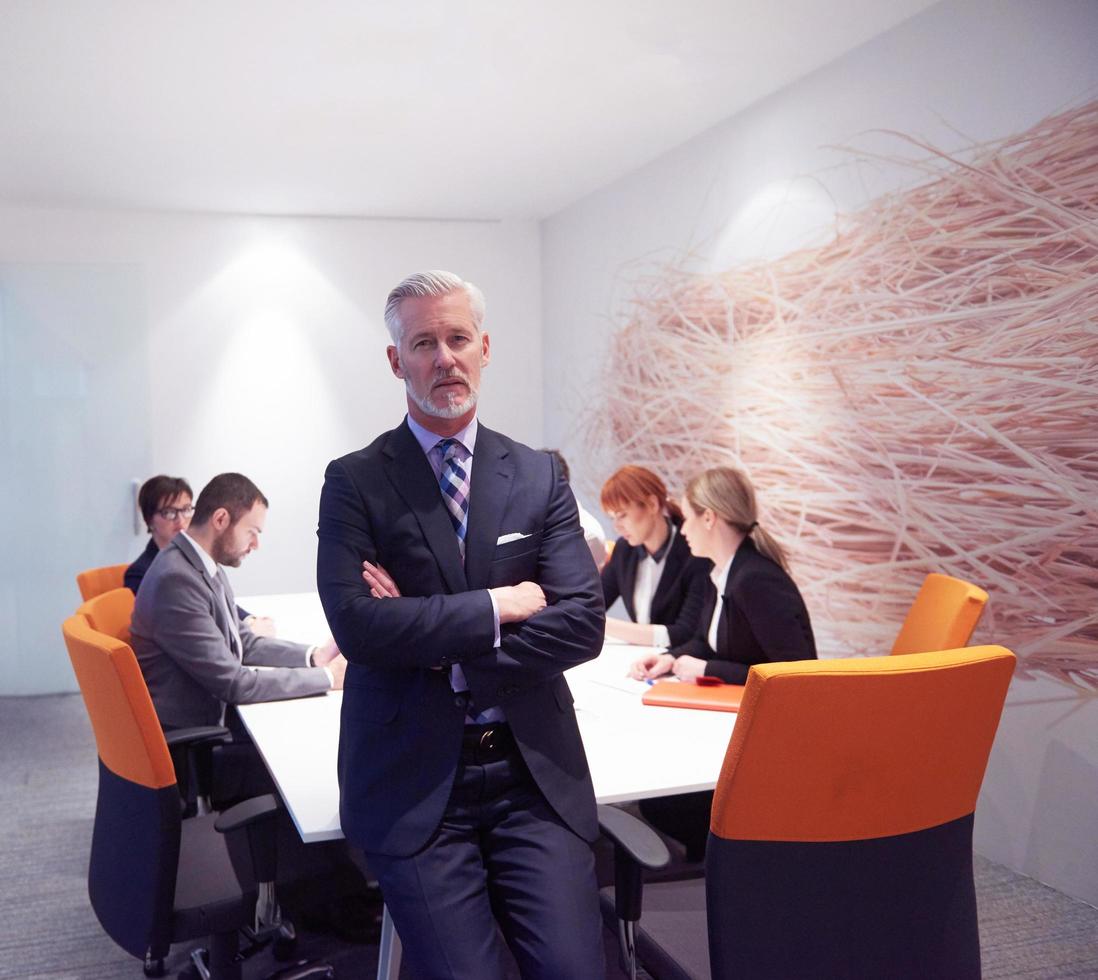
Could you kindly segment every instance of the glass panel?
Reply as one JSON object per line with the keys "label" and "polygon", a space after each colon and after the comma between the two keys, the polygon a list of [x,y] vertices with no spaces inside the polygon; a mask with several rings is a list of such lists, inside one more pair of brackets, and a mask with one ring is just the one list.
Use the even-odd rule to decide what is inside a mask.
{"label": "glass panel", "polygon": [[142,280],[139,268],[122,265],[0,265],[0,557],[0,694],[36,694],[77,689],[60,632],[61,623],[80,603],[74,575],[82,569],[130,560],[135,551],[132,480],[147,475],[150,463],[149,380]]}

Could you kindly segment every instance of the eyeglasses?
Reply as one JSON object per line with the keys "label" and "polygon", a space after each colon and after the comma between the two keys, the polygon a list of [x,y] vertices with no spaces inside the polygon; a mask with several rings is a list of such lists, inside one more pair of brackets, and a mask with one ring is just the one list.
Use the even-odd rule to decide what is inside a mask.
{"label": "eyeglasses", "polygon": [[155,513],[167,521],[174,521],[180,516],[189,517],[194,513],[195,509],[193,505],[187,505],[186,507],[180,508],[174,508],[170,507],[161,509]]}

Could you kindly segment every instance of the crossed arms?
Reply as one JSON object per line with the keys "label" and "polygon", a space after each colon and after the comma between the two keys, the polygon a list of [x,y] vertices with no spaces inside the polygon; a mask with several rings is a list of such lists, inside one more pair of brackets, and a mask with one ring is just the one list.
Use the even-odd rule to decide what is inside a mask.
{"label": "crossed arms", "polygon": [[[423,539],[393,530],[397,497],[389,487],[383,495],[362,493],[341,460],[328,466],[320,507],[318,563],[318,584],[328,620],[341,650],[351,662],[386,670],[442,668],[461,662],[477,703],[484,707],[597,655],[603,639],[604,609],[599,579],[579,525],[574,496],[556,472],[543,509],[534,513],[542,531],[536,553],[510,563],[492,577],[516,579],[495,585],[493,592],[500,615],[500,643],[495,647],[495,622],[488,588],[420,595],[426,581],[441,583],[434,557]],[[364,561],[389,570],[386,579],[363,580]]]}

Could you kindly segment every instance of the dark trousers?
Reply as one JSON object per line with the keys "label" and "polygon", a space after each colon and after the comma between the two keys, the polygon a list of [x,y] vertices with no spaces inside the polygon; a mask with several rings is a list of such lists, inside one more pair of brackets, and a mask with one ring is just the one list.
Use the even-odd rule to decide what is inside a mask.
{"label": "dark trousers", "polygon": [[499,933],[503,934],[525,980],[590,980],[604,976],[600,917],[591,847],[560,820],[542,796],[516,748],[496,761],[477,762],[464,753],[440,827],[425,848],[410,857],[393,857],[367,852],[365,858],[375,874],[404,948],[405,960],[417,980],[501,980],[505,977]]}

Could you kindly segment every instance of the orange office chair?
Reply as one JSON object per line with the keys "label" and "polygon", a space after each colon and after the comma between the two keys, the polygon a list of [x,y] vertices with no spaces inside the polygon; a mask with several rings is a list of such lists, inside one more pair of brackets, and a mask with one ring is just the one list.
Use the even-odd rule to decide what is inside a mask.
{"label": "orange office chair", "polygon": [[108,636],[128,644],[130,640],[130,624],[136,596],[129,589],[120,586],[102,592],[87,600],[77,609],[77,614],[85,617],[93,629]]}
{"label": "orange office chair", "polygon": [[[973,813],[1016,658],[1002,647],[986,646],[906,656],[762,664],[751,668],[742,704],[716,788],[704,879],[652,883],[643,889],[644,917],[639,894],[613,895],[619,911],[635,915],[618,928],[650,973],[658,978],[861,978],[977,980],[981,972],[972,859]],[[618,859],[652,831],[636,821],[615,849]]]}
{"label": "orange office chair", "polygon": [[982,614],[989,595],[983,590],[963,580],[931,572],[926,577],[908,613],[891,650],[891,655],[897,655],[963,648],[967,644]]}
{"label": "orange office chair", "polygon": [[[195,811],[200,815],[212,812],[211,793],[213,782],[214,754],[218,746],[231,741],[229,730],[221,726],[203,726],[170,731],[166,736],[180,789],[187,804],[188,812]],[[103,593],[83,603],[76,614],[85,617],[93,630],[126,644],[130,644],[130,624],[135,601],[135,595],[126,587],[120,587]]]}
{"label": "orange office chair", "polygon": [[86,570],[77,574],[76,579],[82,599],[86,601],[110,590],[119,588],[123,586],[124,574],[129,565],[125,564],[106,566]]}
{"label": "orange office chair", "polygon": [[[252,798],[221,814],[182,819],[172,760],[133,651],[124,642],[94,630],[81,613],[66,619],[62,631],[94,732],[99,759],[99,782],[88,875],[89,898],[102,927],[119,946],[145,962],[145,975],[160,976],[171,944],[210,935],[208,959],[192,953],[199,975],[240,980],[242,959],[251,949],[239,949],[238,930],[254,944],[277,935],[284,955],[292,951],[293,928],[283,924],[275,897],[277,800],[271,796]],[[277,876],[281,886],[315,870],[299,860],[298,867]],[[308,976],[332,977],[329,967],[318,967]]]}

